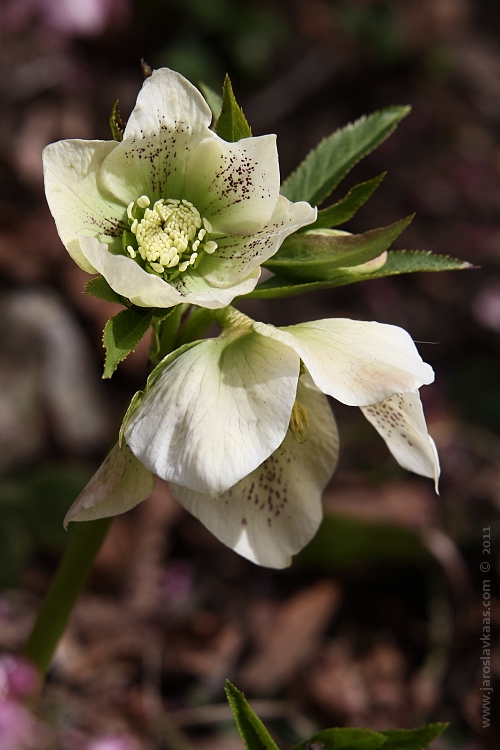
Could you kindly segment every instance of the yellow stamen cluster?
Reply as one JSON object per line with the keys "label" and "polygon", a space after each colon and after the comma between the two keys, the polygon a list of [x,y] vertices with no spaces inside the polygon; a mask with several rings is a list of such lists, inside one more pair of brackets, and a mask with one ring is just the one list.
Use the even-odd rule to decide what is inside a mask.
{"label": "yellow stamen cluster", "polygon": [[307,429],[309,426],[309,419],[307,411],[296,399],[293,405],[289,427],[298,443],[304,443],[307,438]]}
{"label": "yellow stamen cluster", "polygon": [[209,239],[209,234],[212,230],[211,222],[202,217],[194,205],[187,200],[167,199],[158,199],[150,209],[150,199],[144,195],[139,197],[135,203],[131,202],[126,211],[130,224],[130,230],[135,236],[137,247],[129,244],[126,249],[131,258],[136,258],[138,252],[145,265],[147,271],[161,276],[168,282],[192,266],[197,267],[204,253],[211,254],[217,249],[217,243]]}

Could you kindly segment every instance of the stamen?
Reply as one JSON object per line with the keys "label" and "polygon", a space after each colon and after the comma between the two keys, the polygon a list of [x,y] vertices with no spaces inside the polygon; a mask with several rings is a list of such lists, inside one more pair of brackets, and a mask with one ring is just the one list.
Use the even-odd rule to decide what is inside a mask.
{"label": "stamen", "polygon": [[140,208],[144,209],[148,207],[150,204],[150,200],[147,195],[142,195],[141,197],[137,199],[137,204]]}
{"label": "stamen", "polygon": [[204,249],[206,253],[211,254],[218,248],[218,244],[214,241],[210,241],[205,244]]}
{"label": "stamen", "polygon": [[136,252],[132,246],[128,244],[127,249],[127,250],[132,259],[136,257]]}
{"label": "stamen", "polygon": [[203,218],[203,224],[207,232],[210,233],[212,232],[212,226],[210,222],[205,218]]}
{"label": "stamen", "polygon": [[306,430],[309,426],[309,421],[308,414],[305,408],[296,400],[293,405],[290,420],[289,427],[298,443],[302,444],[307,440]]}
{"label": "stamen", "polygon": [[132,212],[134,205],[134,201],[130,202],[127,208],[127,215],[130,221],[133,219]]}

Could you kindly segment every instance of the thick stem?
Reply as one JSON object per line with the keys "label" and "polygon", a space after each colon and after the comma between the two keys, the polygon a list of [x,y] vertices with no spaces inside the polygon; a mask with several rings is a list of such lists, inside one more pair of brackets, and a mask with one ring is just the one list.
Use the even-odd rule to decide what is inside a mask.
{"label": "thick stem", "polygon": [[23,649],[23,654],[35,664],[43,675],[48,671],[55,649],[65,629],[71,611],[82,589],[113,518],[106,518],[94,521],[82,522],[77,525],[65,551],[62,560],[39,612],[32,632]]}

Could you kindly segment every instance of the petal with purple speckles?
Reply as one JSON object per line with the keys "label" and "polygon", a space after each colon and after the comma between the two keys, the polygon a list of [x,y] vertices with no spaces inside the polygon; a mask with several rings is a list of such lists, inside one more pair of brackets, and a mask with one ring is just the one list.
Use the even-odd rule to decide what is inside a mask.
{"label": "petal with purple speckles", "polygon": [[285,239],[300,228],[316,220],[317,210],[305,202],[292,203],[280,195],[278,203],[269,221],[265,227],[250,237],[239,235],[226,235],[218,239],[218,248],[212,255],[204,257],[200,269],[207,281],[215,286],[222,286],[233,283],[245,276],[275,254]]}
{"label": "petal with purple speckles", "polygon": [[385,441],[389,449],[395,458],[402,467],[417,474],[434,479],[437,493],[440,470],[439,460],[435,444],[428,432],[424,414],[419,394],[411,392],[397,394],[379,403],[368,406],[362,407],[363,414],[379,433]]}
{"label": "petal with purple speckles", "polygon": [[123,223],[125,212],[124,206],[114,200],[101,189],[98,176],[102,163],[117,147],[117,142],[67,140],[48,145],[43,151],[43,162],[46,197],[60,237],[71,256],[82,269],[95,274],[95,270],[81,251],[78,234],[120,236],[127,225]]}
{"label": "petal with purple speckles", "polygon": [[186,166],[184,194],[210,222],[215,232],[249,235],[261,230],[271,218],[278,201],[280,181],[276,136],[267,135],[247,138],[234,143],[228,143],[216,136],[202,141],[191,152]]}
{"label": "petal with purple speckles", "polygon": [[335,468],[338,454],[338,436],[335,422],[326,398],[312,383],[307,376],[301,376],[296,396],[309,415],[309,425],[305,442],[299,444],[289,429],[281,446],[261,465],[216,500],[178,485],[170,485],[173,493],[185,508],[199,519],[218,539],[244,557],[259,565],[280,569],[291,564],[291,557],[302,549],[316,533],[322,518],[321,495]]}

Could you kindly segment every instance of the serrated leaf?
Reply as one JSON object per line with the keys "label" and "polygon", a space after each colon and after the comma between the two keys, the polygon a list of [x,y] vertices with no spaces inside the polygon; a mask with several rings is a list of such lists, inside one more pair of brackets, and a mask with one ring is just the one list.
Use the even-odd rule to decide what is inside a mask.
{"label": "serrated leaf", "polygon": [[293,202],[303,200],[315,205],[320,205],[353,167],[357,163],[389,137],[399,123],[411,110],[408,106],[394,106],[361,118],[334,133],[320,142],[318,146],[310,152],[296,170],[286,179],[281,188],[281,194]]}
{"label": "serrated leaf", "polygon": [[336,227],[346,222],[353,217],[359,208],[365,203],[380,184],[384,178],[386,173],[382,174],[371,180],[359,184],[352,188],[343,199],[332,205],[319,211],[315,222],[300,231],[305,231],[313,229]]}
{"label": "serrated leaf", "polygon": [[279,750],[279,749],[263,723],[253,711],[246,700],[244,694],[227,680],[226,681],[225,689],[227,698],[235,718],[237,726],[244,743],[247,750]]}
{"label": "serrated leaf", "polygon": [[198,86],[211,110],[215,123],[219,118],[221,113],[222,105],[222,96],[217,93],[210,87],[203,82],[199,82]]}
{"label": "serrated leaf", "polygon": [[122,119],[119,107],[119,100],[116,100],[113,106],[109,120],[109,122],[112,134],[113,140],[121,142],[123,139],[123,133],[125,128],[125,124]]}
{"label": "serrated leaf", "polygon": [[385,747],[386,738],[379,733],[367,729],[345,728],[331,728],[319,732],[308,739],[295,746],[292,750],[378,750],[378,748]]}
{"label": "serrated leaf", "polygon": [[336,271],[328,281],[294,283],[275,276],[258,285],[254,291],[244,296],[248,298],[256,298],[263,299],[292,297],[314,291],[324,290],[378,278],[416,272],[438,272],[470,269],[474,267],[468,262],[446,256],[436,255],[429,251],[407,250],[399,250],[397,251],[389,251],[387,261],[380,269],[370,273],[359,273],[353,269],[343,268]]}
{"label": "serrated leaf", "polygon": [[386,742],[383,746],[384,750],[425,750],[429,745],[431,741],[444,732],[448,725],[445,723],[435,723],[416,729],[393,729],[379,732],[387,738]]}
{"label": "serrated leaf", "polygon": [[329,281],[338,268],[350,267],[363,264],[381,255],[404,230],[412,220],[411,216],[386,227],[371,230],[363,234],[355,235],[345,233],[329,234],[310,232],[294,234],[287,238],[277,253],[263,265],[282,278],[298,282],[311,281]]}
{"label": "serrated leaf", "polygon": [[108,320],[104,329],[103,342],[106,352],[105,364],[103,378],[110,378],[116,369],[117,365],[127,357],[137,346],[151,325],[153,318],[151,310],[142,310],[135,308],[131,308],[122,311],[115,316]]}
{"label": "serrated leaf", "polygon": [[106,280],[100,275],[89,280],[85,286],[84,292],[96,298],[110,302],[123,305],[124,303],[121,297],[111,288]]}
{"label": "serrated leaf", "polygon": [[226,141],[230,142],[234,142],[252,135],[251,129],[242,110],[236,102],[229,77],[226,74],[223,87],[222,108],[215,129],[216,134]]}

